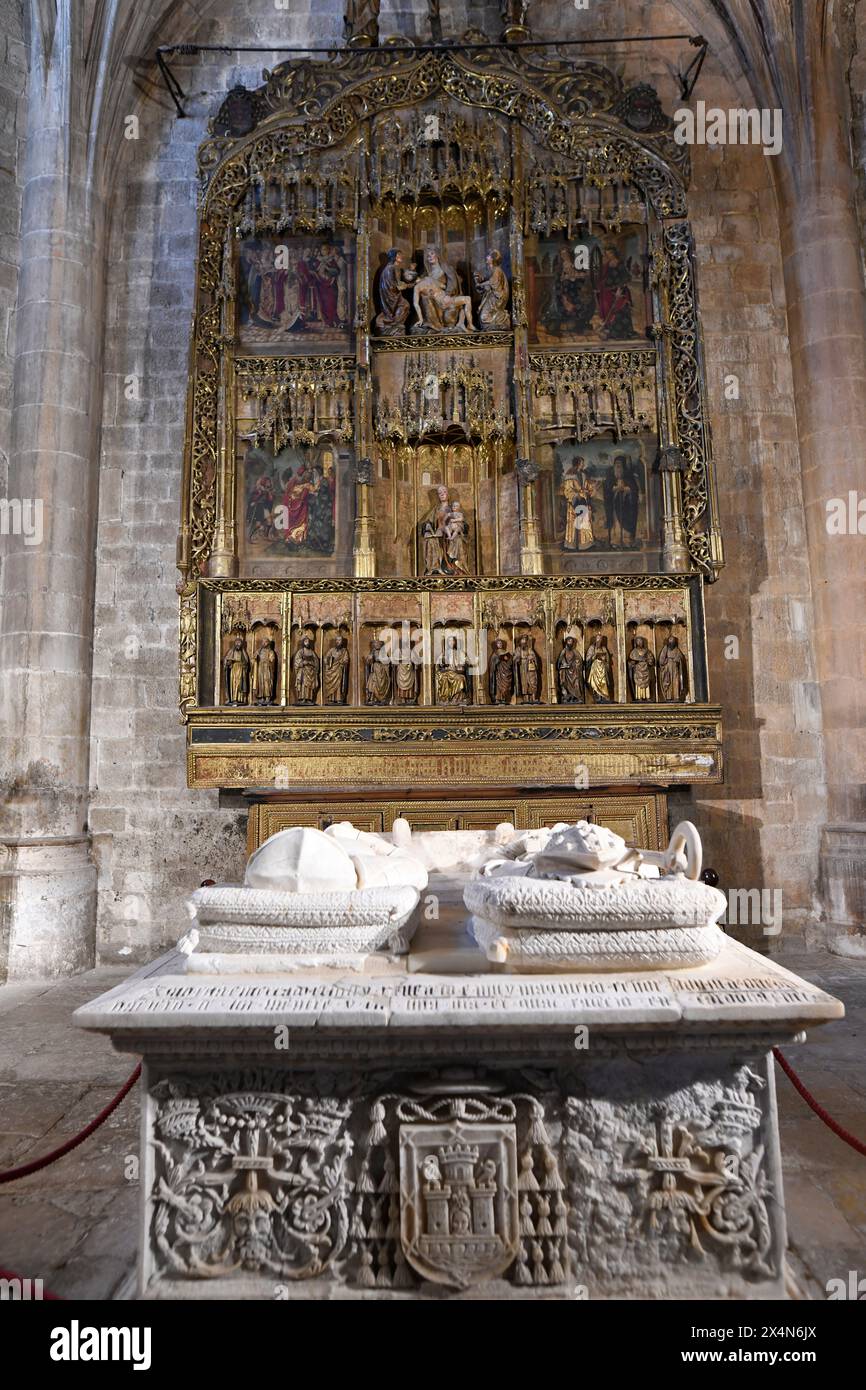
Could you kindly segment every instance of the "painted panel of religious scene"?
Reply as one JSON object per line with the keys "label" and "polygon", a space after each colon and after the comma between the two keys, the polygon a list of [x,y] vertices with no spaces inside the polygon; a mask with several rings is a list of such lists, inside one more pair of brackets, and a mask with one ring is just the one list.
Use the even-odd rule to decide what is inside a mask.
{"label": "painted panel of religious scene", "polygon": [[530,340],[539,344],[632,342],[646,339],[649,315],[646,281],[646,238],[642,227],[615,233],[584,234],[581,238],[541,240],[533,247],[527,242],[526,269],[527,303]]}
{"label": "painted panel of religious scene", "polygon": [[555,540],[562,557],[575,556],[588,552],[638,552],[658,549],[658,530],[657,479],[651,470],[657,449],[655,438],[648,436],[617,441],[602,437],[583,443],[566,442],[555,447],[553,479]]}
{"label": "painted panel of religious scene", "polygon": [[285,237],[264,234],[244,239],[240,244],[238,272],[238,327],[241,346],[258,350],[277,348],[296,353],[351,350],[355,285],[354,246],[350,237]]}
{"label": "painted panel of religious scene", "polygon": [[323,572],[341,573],[351,562],[351,498],[353,487],[351,450],[327,441],[301,448],[287,446],[275,455],[269,448],[250,445],[239,456],[238,530],[242,568],[246,574]]}

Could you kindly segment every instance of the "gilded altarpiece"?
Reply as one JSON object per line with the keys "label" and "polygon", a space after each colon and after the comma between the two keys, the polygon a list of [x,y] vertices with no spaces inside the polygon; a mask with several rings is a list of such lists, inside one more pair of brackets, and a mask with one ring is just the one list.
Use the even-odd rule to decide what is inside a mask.
{"label": "gilded altarpiece", "polygon": [[548,48],[482,48],[483,35],[469,32],[456,48],[371,47],[280,65],[258,90],[232,89],[200,151],[200,232],[180,541],[181,596],[180,701],[188,732],[189,785],[292,795],[315,790],[339,805],[357,793],[386,799],[409,787],[439,795],[491,795],[502,789],[658,788],[721,779],[721,717],[708,692],[703,593],[723,563],[709,435],[690,225],[686,219],[687,154],[650,87],[627,88],[600,64],[568,61]]}

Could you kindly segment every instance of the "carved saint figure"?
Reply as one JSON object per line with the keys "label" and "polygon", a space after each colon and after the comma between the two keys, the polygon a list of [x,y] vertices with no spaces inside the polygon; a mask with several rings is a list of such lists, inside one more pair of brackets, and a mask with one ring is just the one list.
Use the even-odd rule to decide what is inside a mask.
{"label": "carved saint figure", "polygon": [[403,705],[413,705],[417,702],[418,694],[418,673],[416,663],[407,655],[406,659],[398,661],[394,669],[395,703]]}
{"label": "carved saint figure", "polygon": [[508,651],[506,641],[501,638],[494,640],[488,672],[488,686],[490,698],[493,704],[501,705],[510,703],[514,686],[514,666],[512,654]]}
{"label": "carved saint figure", "polygon": [[418,321],[413,325],[412,332],[470,331],[473,327],[470,297],[459,293],[460,287],[456,272],[440,255],[438,248],[432,247],[424,251],[424,275],[417,280],[413,294],[413,302]]}
{"label": "carved saint figure", "polygon": [[508,308],[510,290],[507,277],[501,266],[502,258],[498,250],[493,250],[486,255],[487,274],[476,276],[477,289],[483,292],[478,312],[481,328],[492,330],[510,328],[510,319]]}
{"label": "carved saint figure", "polygon": [[613,676],[612,659],[605,635],[599,635],[591,643],[585,658],[585,672],[586,682],[596,702],[609,703],[613,701]]}
{"label": "carved saint figure", "polygon": [[320,664],[314,649],[313,637],[305,633],[295,654],[293,664],[293,674],[295,698],[298,704],[314,704],[319,686]]}
{"label": "carved saint figure", "polygon": [[456,636],[447,636],[443,653],[437,665],[436,676],[436,699],[439,704],[460,704],[467,703],[469,699],[469,681],[466,661],[461,654]]}
{"label": "carved saint figure", "polygon": [[226,705],[244,705],[248,703],[250,688],[251,664],[244,637],[239,635],[234,640],[224,660]]}
{"label": "carved saint figure", "polygon": [[347,699],[349,682],[350,656],[343,632],[338,632],[324,659],[323,691],[325,704],[344,705]]}
{"label": "carved saint figure", "polygon": [[649,648],[645,637],[637,635],[628,657],[628,668],[633,697],[635,701],[651,701],[653,697],[655,658]]}
{"label": "carved saint figure", "polygon": [[574,703],[583,702],[585,697],[583,663],[577,644],[576,638],[572,635],[567,635],[564,640],[562,649],[557,660],[557,671],[560,703]]}
{"label": "carved saint figure", "polygon": [[255,659],[255,668],[253,678],[253,692],[255,704],[263,705],[273,704],[276,698],[278,661],[275,649],[275,642],[273,638],[269,638],[259,646]]}
{"label": "carved saint figure", "polygon": [[688,680],[686,660],[677,638],[671,635],[663,645],[658,657],[658,674],[661,699],[666,702],[682,702],[688,689]]}
{"label": "carved saint figure", "polygon": [[381,336],[399,335],[405,333],[405,324],[410,312],[410,305],[403,292],[412,286],[417,277],[413,270],[406,269],[402,251],[392,247],[387,253],[386,264],[381,273],[378,285],[379,312],[374,321],[375,332]]}
{"label": "carved saint figure", "polygon": [[366,703],[370,705],[386,705],[390,703],[392,694],[391,669],[387,656],[383,654],[385,643],[378,639],[372,639],[368,656],[365,660],[365,693]]}
{"label": "carved saint figure", "polygon": [[529,634],[523,634],[518,641],[514,659],[515,681],[515,689],[518,699],[530,703],[539,703],[541,687],[541,667],[540,658],[535,650],[533,640]]}

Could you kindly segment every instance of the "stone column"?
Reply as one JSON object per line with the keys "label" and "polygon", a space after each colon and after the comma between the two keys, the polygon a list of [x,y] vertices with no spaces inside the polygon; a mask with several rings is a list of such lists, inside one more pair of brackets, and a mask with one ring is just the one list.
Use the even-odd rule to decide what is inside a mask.
{"label": "stone column", "polygon": [[19,979],[81,970],[94,961],[96,877],[88,831],[89,742],[99,425],[102,404],[103,212],[89,178],[87,137],[77,112],[83,103],[74,81],[70,9],[60,6],[49,59],[43,51],[38,22],[31,23],[31,75],[22,218],[21,255],[8,496],[41,505],[42,527],[4,538],[0,638],[0,706],[7,722],[3,753],[0,819],[0,978]]}
{"label": "stone column", "polygon": [[849,492],[863,496],[866,452],[866,301],[853,176],[847,140],[847,117],[842,62],[833,37],[821,48],[813,35],[811,82],[804,80],[802,89],[813,94],[810,105],[795,117],[803,129],[785,132],[785,148],[777,170],[782,251],[815,623],[814,649],[819,691],[803,687],[804,701],[820,700],[825,745],[827,814],[821,845],[820,890],[829,946],[850,950],[853,936],[866,932],[866,733],[863,728],[866,704],[866,538],[855,531],[837,535],[827,511],[834,498],[848,504]]}

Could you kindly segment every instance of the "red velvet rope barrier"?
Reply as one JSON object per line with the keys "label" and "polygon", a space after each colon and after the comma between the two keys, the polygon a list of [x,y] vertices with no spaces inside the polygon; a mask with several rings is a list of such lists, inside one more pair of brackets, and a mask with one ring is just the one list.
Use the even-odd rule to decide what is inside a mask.
{"label": "red velvet rope barrier", "polygon": [[26,1176],[42,1169],[76,1148],[98,1128],[102,1125],[123,1100],[141,1076],[141,1064],[139,1063],[124,1085],[116,1095],[93,1120],[78,1134],[54,1150],[40,1158],[4,1172],[0,1174],[0,1185]]}
{"label": "red velvet rope barrier", "polygon": [[812,1095],[787,1061],[778,1048],[773,1048],[774,1057],[797,1091],[813,1111],[834,1134],[860,1154],[866,1157],[866,1144],[857,1138],[834,1120]]}

